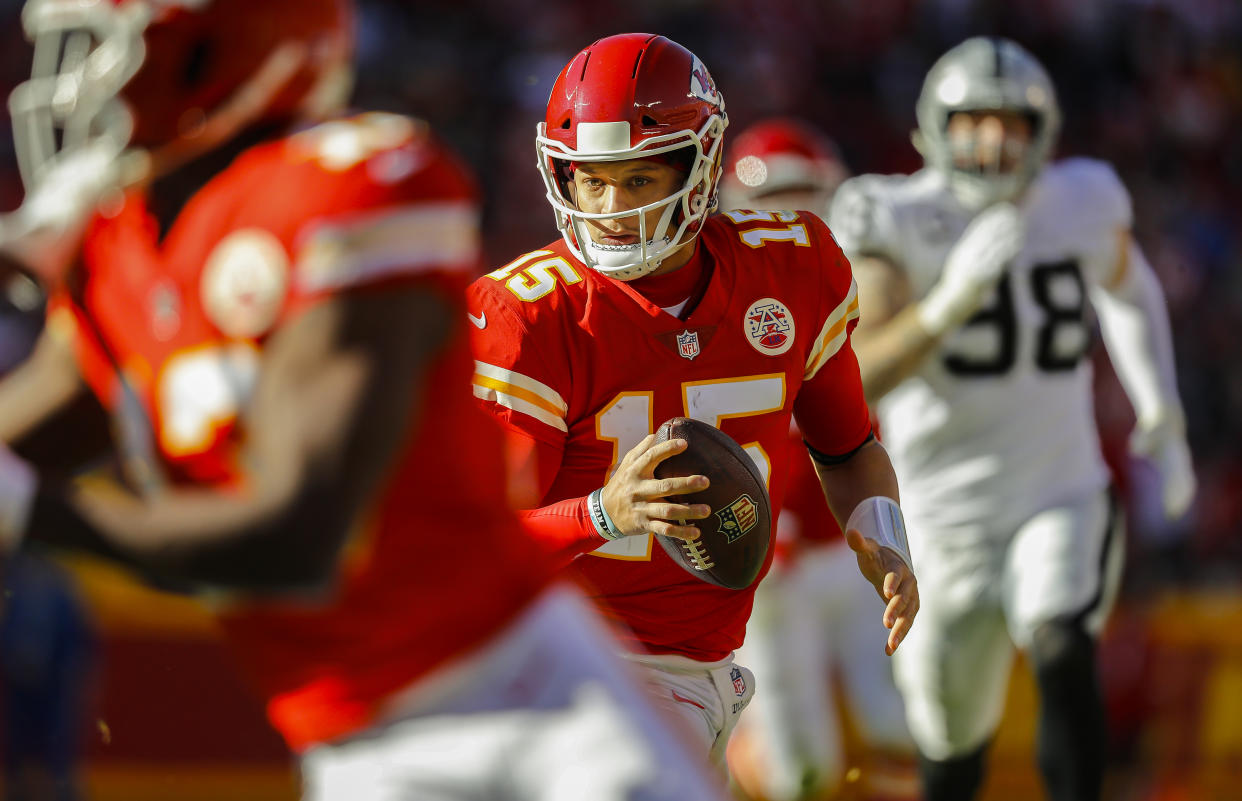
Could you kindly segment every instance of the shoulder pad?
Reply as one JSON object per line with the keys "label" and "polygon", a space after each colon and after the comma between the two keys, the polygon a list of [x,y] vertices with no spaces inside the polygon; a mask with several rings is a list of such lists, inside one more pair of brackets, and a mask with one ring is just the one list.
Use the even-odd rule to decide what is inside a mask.
{"label": "shoulder pad", "polygon": [[326,121],[292,135],[286,141],[285,156],[294,163],[312,162],[329,172],[344,172],[380,154],[410,146],[430,143],[429,128],[420,120],[392,113],[371,112]]}
{"label": "shoulder pad", "polygon": [[479,210],[472,177],[456,157],[440,145],[420,121],[392,114],[367,114],[321,124],[285,140],[286,164],[309,165],[317,170],[298,179],[298,195],[286,204],[297,226],[293,241],[298,279],[304,291],[320,291],[364,283],[402,273],[436,270],[477,271],[480,248],[478,226]]}
{"label": "shoulder pad", "polygon": [[1132,226],[1133,216],[1131,199],[1128,191],[1111,165],[1101,160],[1079,157],[1062,160],[1045,168],[1045,178],[1056,195],[1058,207],[1068,210],[1073,209],[1100,219],[1100,222],[1114,228],[1128,228]]}
{"label": "shoulder pad", "polygon": [[582,284],[589,269],[567,254],[558,242],[545,248],[529,252],[486,274],[477,280],[476,284],[496,286],[498,295],[511,305],[521,307],[520,315],[530,317],[540,304],[535,303],[557,291],[558,287],[570,287]]}
{"label": "shoulder pad", "polygon": [[862,175],[845,181],[836,191],[829,212],[828,223],[843,250],[851,256],[877,255],[892,258],[891,251],[896,238],[896,224],[887,195],[886,177],[877,175]]}

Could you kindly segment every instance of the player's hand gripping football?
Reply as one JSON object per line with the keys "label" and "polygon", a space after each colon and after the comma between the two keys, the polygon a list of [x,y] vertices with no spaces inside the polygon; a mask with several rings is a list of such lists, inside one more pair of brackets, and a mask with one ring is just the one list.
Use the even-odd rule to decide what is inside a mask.
{"label": "player's hand gripping football", "polygon": [[886,653],[891,656],[909,632],[920,607],[918,587],[914,573],[902,558],[894,551],[861,534],[858,530],[850,529],[846,531],[846,543],[855,553],[860,570],[866,579],[870,581],[886,604],[883,619],[884,627],[890,630],[885,649]]}
{"label": "player's hand gripping football", "polygon": [[704,504],[676,503],[674,496],[701,491],[709,486],[708,478],[700,475],[660,479],[653,476],[656,466],[669,457],[686,449],[687,441],[679,438],[656,444],[656,435],[650,434],[627,453],[602,490],[600,499],[612,521],[625,537],[650,533],[688,540],[699,538],[699,531],[695,526],[681,525],[674,521],[706,519],[711,513],[710,507]]}
{"label": "player's hand gripping football", "polygon": [[940,279],[919,305],[919,318],[929,333],[938,336],[959,325],[975,313],[991,289],[1005,271],[1007,264],[1021,251],[1025,238],[1025,222],[1019,209],[1012,204],[1003,202],[992,205],[977,215],[967,227],[946,257]]}

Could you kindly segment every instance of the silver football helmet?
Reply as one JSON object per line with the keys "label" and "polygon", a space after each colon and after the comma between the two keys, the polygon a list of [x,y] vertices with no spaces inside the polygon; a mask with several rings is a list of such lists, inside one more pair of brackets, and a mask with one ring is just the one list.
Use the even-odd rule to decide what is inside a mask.
{"label": "silver football helmet", "polygon": [[[1054,87],[1046,71],[1034,56],[1012,40],[992,37],[974,37],[963,42],[941,56],[928,73],[916,105],[918,128],[912,139],[928,165],[943,172],[956,196],[966,207],[978,209],[997,201],[1012,199],[1030,184],[1048,158],[1059,135],[1061,116]],[[1030,142],[1018,156],[1016,168],[1008,171],[971,169],[958,166],[947,132],[949,117],[957,111],[1014,111],[1028,117],[1032,124]]]}

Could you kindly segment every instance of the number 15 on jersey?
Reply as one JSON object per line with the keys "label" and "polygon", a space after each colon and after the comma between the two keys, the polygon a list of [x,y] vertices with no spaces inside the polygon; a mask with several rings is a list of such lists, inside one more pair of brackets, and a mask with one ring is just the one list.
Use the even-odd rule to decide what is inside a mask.
{"label": "number 15 on jersey", "polygon": [[[784,409],[786,397],[785,373],[768,374],[700,381],[683,382],[681,386],[683,415],[721,428],[726,420],[776,413]],[[619,393],[595,415],[596,438],[612,444],[613,455],[607,474],[611,478],[624,455],[655,430],[657,423],[653,418],[655,393],[651,391],[627,391]],[[602,557],[645,561],[651,558],[652,535],[627,537],[605,544],[591,554]],[[757,440],[740,444],[756,465],[766,484],[770,482],[771,460],[769,453]]]}

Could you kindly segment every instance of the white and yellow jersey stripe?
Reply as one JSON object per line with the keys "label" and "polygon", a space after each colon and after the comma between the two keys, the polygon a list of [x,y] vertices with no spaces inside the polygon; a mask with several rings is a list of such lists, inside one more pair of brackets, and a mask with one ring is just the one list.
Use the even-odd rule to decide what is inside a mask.
{"label": "white and yellow jersey stripe", "polygon": [[456,270],[467,272],[475,269],[479,258],[478,207],[471,201],[451,201],[439,203],[421,203],[384,208],[314,221],[309,230],[298,236],[306,241],[297,255],[297,275],[300,289],[309,292],[320,292],[351,287],[404,274],[413,274],[431,270]]}
{"label": "white and yellow jersey stripe", "polygon": [[566,421],[568,409],[566,402],[556,390],[541,382],[517,372],[476,360],[473,380],[473,390],[475,397],[498,405],[533,418],[562,432],[568,433]]}
{"label": "white and yellow jersey stripe", "polygon": [[849,323],[859,318],[859,306],[856,281],[851,280],[848,293],[827,317],[816,338],[809,352],[803,375],[805,381],[814,377],[827,361],[835,355],[846,341]]}

